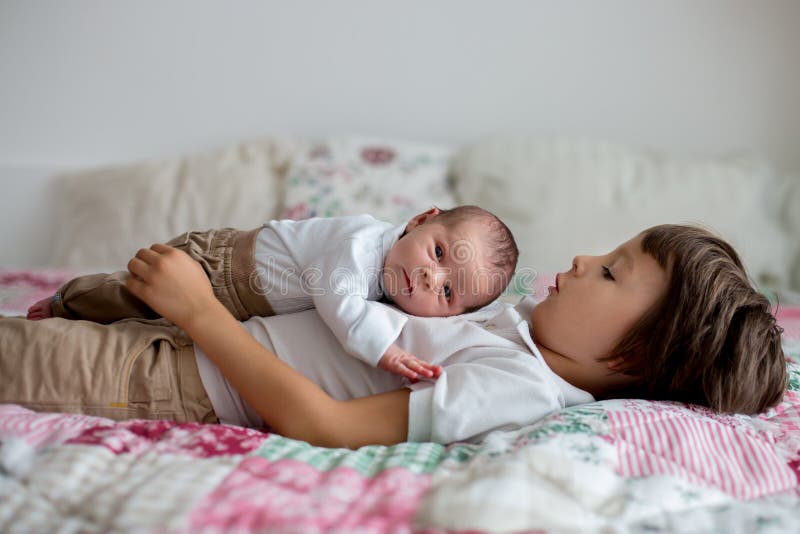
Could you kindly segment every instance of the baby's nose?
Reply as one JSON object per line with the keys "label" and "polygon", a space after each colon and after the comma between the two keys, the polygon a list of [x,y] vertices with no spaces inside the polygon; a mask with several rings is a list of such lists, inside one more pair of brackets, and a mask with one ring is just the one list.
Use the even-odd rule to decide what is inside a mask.
{"label": "baby's nose", "polygon": [[440,291],[441,287],[443,283],[444,274],[441,269],[434,266],[431,266],[425,270],[425,281],[428,288],[432,291],[436,292]]}

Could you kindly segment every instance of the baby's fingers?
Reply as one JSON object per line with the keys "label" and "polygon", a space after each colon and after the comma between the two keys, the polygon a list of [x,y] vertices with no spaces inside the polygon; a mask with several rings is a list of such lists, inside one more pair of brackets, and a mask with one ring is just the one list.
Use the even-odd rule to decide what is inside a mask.
{"label": "baby's fingers", "polygon": [[419,377],[417,373],[412,369],[404,362],[399,362],[397,366],[394,370],[395,374],[402,376],[412,381],[416,381]]}
{"label": "baby's fingers", "polygon": [[416,372],[420,375],[427,378],[433,378],[433,371],[427,368],[423,365],[418,362],[413,367]]}
{"label": "baby's fingers", "polygon": [[425,376],[429,378],[438,378],[442,371],[442,367],[422,360],[416,359],[416,361],[419,365],[418,369],[420,373],[424,373]]}
{"label": "baby's fingers", "polygon": [[427,363],[420,360],[415,357],[411,356],[403,360],[404,365],[405,365],[417,374],[427,378],[431,378],[434,374],[432,370],[427,367]]}

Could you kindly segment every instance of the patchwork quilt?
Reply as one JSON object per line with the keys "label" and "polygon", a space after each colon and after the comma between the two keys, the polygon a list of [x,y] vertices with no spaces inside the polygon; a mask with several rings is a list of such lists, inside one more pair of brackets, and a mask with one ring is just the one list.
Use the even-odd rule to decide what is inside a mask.
{"label": "patchwork quilt", "polygon": [[[693,405],[635,400],[605,401],[566,409],[519,431],[490,433],[480,444],[404,443],[390,447],[368,446],[355,451],[314,447],[299,441],[239,427],[136,420],[120,422],[80,415],[36,413],[16,405],[0,405],[0,532],[104,532],[115,531],[202,532],[442,532],[573,531],[800,532],[800,353],[800,308],[783,307],[777,315],[784,328],[790,378],[789,389],[782,404],[760,416],[721,415]],[[62,271],[0,271],[0,314],[19,313],[32,302],[49,294],[70,274]]]}

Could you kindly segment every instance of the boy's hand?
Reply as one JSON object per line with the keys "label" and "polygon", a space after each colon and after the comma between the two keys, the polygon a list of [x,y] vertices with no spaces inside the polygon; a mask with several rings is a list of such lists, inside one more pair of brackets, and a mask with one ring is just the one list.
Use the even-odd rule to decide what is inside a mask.
{"label": "boy's hand", "polygon": [[216,301],[209,281],[201,266],[182,251],[163,244],[154,244],[148,249],[140,249],[127,265],[130,274],[125,286],[136,296],[169,321],[185,329],[201,312],[211,308]]}
{"label": "boy's hand", "polygon": [[442,371],[441,366],[431,364],[421,360],[397,346],[396,344],[391,344],[379,361],[378,367],[398,375],[403,376],[414,382],[418,381],[421,378],[438,378]]}

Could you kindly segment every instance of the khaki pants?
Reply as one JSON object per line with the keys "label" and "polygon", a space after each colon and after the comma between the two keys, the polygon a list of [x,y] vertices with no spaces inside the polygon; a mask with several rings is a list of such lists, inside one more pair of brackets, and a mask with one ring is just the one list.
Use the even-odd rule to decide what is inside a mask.
{"label": "khaki pants", "polygon": [[1,318],[0,323],[0,402],[19,404],[38,411],[53,411],[88,414],[119,420],[135,418],[162,419],[184,422],[214,423],[218,421],[199,375],[191,339],[180,329],[164,320],[127,319],[108,325],[59,318],[31,321],[21,318]]}
{"label": "khaki pants", "polygon": [[[257,283],[254,260],[255,241],[259,230],[242,231],[226,228],[201,232],[189,232],[170,240],[167,244],[184,251],[202,266],[208,276],[217,299],[240,321],[256,316],[272,316],[273,312],[266,298],[256,292]],[[124,285],[129,272],[121,271],[111,274],[98,274],[79,277],[68,282],[57,291],[52,304],[53,316],[71,319],[83,319],[100,323],[110,323],[127,318],[155,319],[160,316],[143,302],[131,294]]]}

